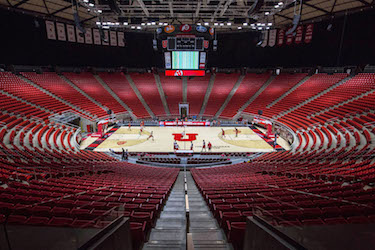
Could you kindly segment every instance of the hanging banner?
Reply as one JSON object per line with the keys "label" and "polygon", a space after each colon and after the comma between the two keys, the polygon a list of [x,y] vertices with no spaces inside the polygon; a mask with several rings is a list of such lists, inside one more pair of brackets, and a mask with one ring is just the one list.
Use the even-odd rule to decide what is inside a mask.
{"label": "hanging banner", "polygon": [[61,23],[58,23],[57,21],[56,26],[57,32],[57,36],[59,41],[66,41],[66,35],[65,28],[65,24]]}
{"label": "hanging banner", "polygon": [[109,45],[109,34],[108,30],[103,30],[104,36],[104,40],[102,41],[102,45]]}
{"label": "hanging banner", "polygon": [[118,44],[118,46],[123,47],[125,47],[125,41],[124,32],[117,32]]}
{"label": "hanging banner", "polygon": [[284,44],[285,30],[281,29],[278,31],[277,45],[280,46],[282,46]]}
{"label": "hanging banner", "polygon": [[287,45],[291,45],[293,42],[293,37],[294,39],[293,33],[288,35],[287,35],[286,39],[286,43]]}
{"label": "hanging banner", "polygon": [[98,29],[93,29],[94,44],[97,45],[101,45],[101,42],[100,33]]}
{"label": "hanging banner", "polygon": [[264,48],[265,47],[268,45],[268,30],[264,30],[266,31],[263,31],[263,40],[261,46],[262,47]]}
{"label": "hanging banner", "polygon": [[269,40],[268,44],[270,47],[274,47],[276,43],[277,30],[275,29],[271,30],[269,32]]}
{"label": "hanging banner", "polygon": [[113,46],[117,46],[117,40],[116,31],[110,31],[110,45]]}
{"label": "hanging banner", "polygon": [[92,29],[90,28],[86,28],[85,39],[85,43],[88,44],[93,44],[92,35]]}
{"label": "hanging banner", "polygon": [[306,43],[310,43],[312,41],[313,33],[313,26],[314,28],[313,24],[308,24],[306,27],[305,37],[304,42]]}
{"label": "hanging banner", "polygon": [[69,24],[66,25],[67,29],[67,33],[68,41],[71,42],[76,42],[75,32],[74,30],[74,26]]}
{"label": "hanging banner", "polygon": [[300,44],[302,42],[303,32],[303,26],[301,25],[297,27],[296,30],[295,42],[296,44]]}
{"label": "hanging banner", "polygon": [[56,37],[55,26],[54,22],[50,21],[46,21],[46,26],[47,38],[52,40],[56,40]]}
{"label": "hanging banner", "polygon": [[76,32],[77,42],[80,43],[84,43],[84,34],[77,28],[76,27]]}

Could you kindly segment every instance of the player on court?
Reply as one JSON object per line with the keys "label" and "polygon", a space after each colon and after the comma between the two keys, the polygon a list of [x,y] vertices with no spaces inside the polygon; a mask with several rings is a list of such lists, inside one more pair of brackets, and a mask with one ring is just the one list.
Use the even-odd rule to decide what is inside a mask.
{"label": "player on court", "polygon": [[154,140],[153,131],[152,130],[148,138],[147,139],[148,141],[151,137],[153,142]]}
{"label": "player on court", "polygon": [[204,150],[206,153],[206,147],[205,140],[203,140],[203,143],[201,152]]}
{"label": "player on court", "polygon": [[190,150],[194,150],[193,149],[194,146],[192,141],[191,140]]}
{"label": "player on court", "polygon": [[220,137],[224,138],[225,136],[225,132],[223,128],[221,129],[222,131],[222,136]]}
{"label": "player on court", "polygon": [[212,145],[210,141],[208,144],[208,151],[211,151]]}
{"label": "player on court", "polygon": [[131,131],[131,123],[129,121],[128,126],[128,130]]}
{"label": "player on court", "polygon": [[139,135],[141,136],[143,131],[143,127],[140,127],[140,130]]}
{"label": "player on court", "polygon": [[174,141],[174,151],[178,150],[179,148],[179,147],[176,141]]}
{"label": "player on court", "polygon": [[234,137],[238,137],[239,130],[236,128],[235,127],[235,132],[236,136]]}

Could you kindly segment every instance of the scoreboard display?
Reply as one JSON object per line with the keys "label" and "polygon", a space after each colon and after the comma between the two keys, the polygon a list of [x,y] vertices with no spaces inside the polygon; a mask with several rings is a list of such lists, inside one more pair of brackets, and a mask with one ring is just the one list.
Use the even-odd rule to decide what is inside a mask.
{"label": "scoreboard display", "polygon": [[168,40],[168,50],[171,51],[175,50],[188,51],[194,50],[201,51],[204,49],[203,43],[204,39],[200,37],[169,37]]}
{"label": "scoreboard display", "polygon": [[[156,29],[153,45],[154,50],[162,49],[164,53],[165,75],[170,76],[204,76],[206,72],[207,58],[207,54],[210,48],[216,51],[216,45],[211,41],[215,41],[216,37],[214,28],[200,25],[190,24],[183,24],[179,25],[171,24]],[[158,41],[160,41],[160,47]]]}
{"label": "scoreboard display", "polygon": [[206,58],[206,52],[194,51],[172,51],[164,53],[165,61],[166,75],[177,76],[205,76]]}
{"label": "scoreboard display", "polygon": [[197,51],[173,51],[172,54],[172,69],[198,69],[199,67],[199,52]]}

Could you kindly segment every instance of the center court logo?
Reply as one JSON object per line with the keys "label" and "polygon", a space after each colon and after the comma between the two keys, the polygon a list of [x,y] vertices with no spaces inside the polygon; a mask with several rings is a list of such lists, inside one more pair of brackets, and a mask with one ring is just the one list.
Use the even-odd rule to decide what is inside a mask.
{"label": "center court logo", "polygon": [[174,140],[177,141],[194,141],[196,140],[196,136],[199,134],[195,133],[187,133],[186,136],[188,138],[183,138],[183,135],[180,133],[176,134],[171,134],[174,136]]}

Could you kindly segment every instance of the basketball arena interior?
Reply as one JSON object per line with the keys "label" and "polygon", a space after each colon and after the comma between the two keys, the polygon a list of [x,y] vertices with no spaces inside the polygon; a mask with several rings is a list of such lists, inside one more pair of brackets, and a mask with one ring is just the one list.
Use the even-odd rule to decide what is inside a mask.
{"label": "basketball arena interior", "polygon": [[375,0],[39,0],[0,0],[0,250],[42,249],[63,250],[68,249],[165,250],[223,249],[232,250],[265,249],[374,249],[375,221]]}

